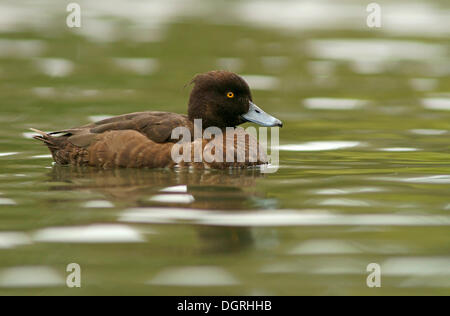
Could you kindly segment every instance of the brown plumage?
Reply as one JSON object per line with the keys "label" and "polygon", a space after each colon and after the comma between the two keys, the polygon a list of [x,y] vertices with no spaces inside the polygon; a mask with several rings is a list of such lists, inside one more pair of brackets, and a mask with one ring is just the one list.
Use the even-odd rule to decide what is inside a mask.
{"label": "brown plumage", "polygon": [[[194,156],[194,119],[202,119],[203,129],[214,126],[224,131],[221,145],[218,138],[211,141],[217,144],[213,152],[225,157],[227,139],[234,139],[230,144],[234,143],[236,159],[238,145],[242,145],[245,150],[245,160],[240,162],[207,162],[205,158],[202,162],[188,163],[180,162],[181,166],[192,165],[196,167],[209,167],[221,169],[229,167],[243,167],[267,163],[267,159],[258,143],[250,141],[251,136],[241,130],[235,135],[225,133],[226,127],[234,127],[248,120],[244,118],[254,106],[250,90],[245,81],[237,75],[226,71],[215,71],[196,76],[193,81],[195,85],[191,93],[188,108],[188,116],[172,113],[151,111],[127,114],[118,116],[80,127],[49,133],[31,129],[40,135],[33,137],[44,143],[50,150],[55,161],[63,165],[94,166],[104,168],[124,167],[133,168],[154,168],[173,167],[177,164],[172,159],[171,153],[173,149],[183,154],[183,145],[178,143],[178,139],[171,139],[172,130],[178,127],[185,127],[191,132],[191,139],[185,140],[190,148],[192,161]],[[269,116],[257,107],[256,113],[262,113],[274,120],[273,124],[281,126],[281,122]],[[210,140],[203,139],[197,139],[203,150]],[[242,144],[243,139],[236,135],[244,135],[246,142]],[[253,112],[250,120],[256,123]],[[267,125],[264,120],[262,124]]]}

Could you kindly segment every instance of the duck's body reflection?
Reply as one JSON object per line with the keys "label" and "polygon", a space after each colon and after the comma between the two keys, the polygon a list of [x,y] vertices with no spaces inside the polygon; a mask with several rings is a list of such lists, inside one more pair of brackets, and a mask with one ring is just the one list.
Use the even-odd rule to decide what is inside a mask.
{"label": "duck's body reflection", "polygon": [[[124,208],[151,207],[183,208],[201,210],[218,210],[225,211],[260,209],[262,205],[274,205],[273,200],[265,198],[266,194],[261,187],[257,187],[258,180],[266,176],[256,169],[231,169],[226,171],[208,170],[181,170],[158,169],[154,170],[122,169],[102,170],[86,167],[62,166],[54,165],[51,174],[52,181],[59,183],[51,188],[55,190],[73,190],[100,193],[109,201],[116,205]],[[206,226],[194,226],[202,243],[201,249],[209,252],[214,251],[222,252],[248,248],[254,244],[254,238],[250,228],[245,228]]]}

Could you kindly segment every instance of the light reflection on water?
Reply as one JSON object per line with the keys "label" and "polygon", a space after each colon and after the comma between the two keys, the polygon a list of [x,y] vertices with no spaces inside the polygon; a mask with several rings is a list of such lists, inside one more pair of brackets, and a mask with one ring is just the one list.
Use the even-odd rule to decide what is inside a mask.
{"label": "light reflection on water", "polygon": [[350,148],[360,145],[360,142],[350,141],[317,141],[315,142],[309,142],[302,144],[291,144],[279,146],[279,151],[325,151]]}
{"label": "light reflection on water", "polygon": [[29,266],[25,267],[17,267],[5,269],[0,272],[0,288],[36,288],[57,287],[61,287],[65,285],[65,281],[63,275],[56,270],[49,267],[41,266]]}
{"label": "light reflection on water", "polygon": [[[88,13],[81,29],[69,31],[59,25],[61,15],[52,1],[40,1],[42,11],[7,0],[0,5],[0,78],[9,83],[0,87],[3,98],[0,122],[0,293],[55,294],[72,294],[64,285],[66,264],[77,261],[87,273],[82,293],[103,294],[102,289],[115,294],[266,294],[375,294],[365,286],[366,266],[374,261],[382,265],[383,281],[382,294],[448,294],[450,289],[449,264],[450,155],[448,151],[449,114],[448,5],[441,1],[381,2],[385,12],[382,30],[370,30],[365,27],[366,3],[351,1],[338,5],[333,1],[237,1],[231,6],[208,0],[154,1],[79,1]],[[31,140],[30,126],[47,131],[75,126],[124,113],[151,109],[184,113],[188,89],[182,89],[195,73],[219,67],[241,72],[253,87],[255,102],[286,123],[280,134],[280,170],[268,176],[253,170],[233,171],[159,170],[105,170],[53,166],[48,151]],[[221,18],[213,15],[220,8]]]}
{"label": "light reflection on water", "polygon": [[156,275],[149,283],[151,285],[176,286],[196,287],[229,286],[237,285],[240,282],[228,272],[220,268],[204,266],[200,266],[196,267],[187,267],[165,270]]}
{"label": "light reflection on water", "polygon": [[31,243],[31,239],[27,234],[19,232],[1,232],[0,235],[0,249],[10,249],[19,246],[23,245],[27,245]]}
{"label": "light reflection on water", "polygon": [[[408,215],[386,214],[381,215],[371,214],[345,215],[334,214],[324,210],[318,210],[315,212],[309,210],[303,211],[283,210],[245,212],[227,212],[164,208],[142,208],[127,210],[119,217],[119,221],[135,223],[189,223],[202,225],[225,226],[261,227],[268,226],[333,226],[423,226],[450,226],[450,216],[444,215]],[[319,205],[349,206],[351,207],[360,206],[370,206],[370,204],[357,201],[341,200],[338,199],[334,200],[324,200],[328,203],[319,203]]]}
{"label": "light reflection on water", "polygon": [[130,227],[121,225],[92,225],[84,227],[61,227],[47,228],[37,231],[32,238],[37,242],[52,243],[94,243],[98,244],[105,243],[129,243],[144,242],[144,239],[138,231]]}

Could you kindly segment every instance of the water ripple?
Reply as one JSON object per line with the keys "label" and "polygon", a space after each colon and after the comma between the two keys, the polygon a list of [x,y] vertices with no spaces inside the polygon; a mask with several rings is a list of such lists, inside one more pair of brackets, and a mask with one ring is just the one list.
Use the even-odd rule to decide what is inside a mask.
{"label": "water ripple", "polygon": [[425,99],[422,99],[422,103],[425,108],[433,110],[439,110],[450,111],[450,98],[429,98]]}
{"label": "water ripple", "polygon": [[72,61],[66,59],[58,58],[42,58],[34,60],[38,69],[43,73],[51,77],[65,77],[69,75],[74,71],[75,65]]}
{"label": "water ripple", "polygon": [[379,149],[380,151],[389,152],[412,152],[420,150],[416,148],[402,147],[393,147],[391,148],[383,148]]}
{"label": "water ripple", "polygon": [[13,205],[17,205],[17,203],[13,200],[9,198],[4,198],[0,197],[0,206],[3,205],[5,206],[10,205],[10,206]]}
{"label": "water ripple", "polygon": [[428,136],[443,135],[447,133],[447,131],[446,130],[432,129],[413,129],[409,131],[412,132],[410,133],[421,135],[430,135]]}
{"label": "water ripple", "polygon": [[165,188],[160,190],[160,192],[175,193],[187,193],[187,186],[185,185],[177,185],[179,186],[174,186]]}
{"label": "water ripple", "polygon": [[249,86],[251,86],[253,90],[277,90],[280,84],[280,80],[277,78],[272,76],[258,75],[243,75],[243,78],[248,82]]}
{"label": "water ripple", "polygon": [[165,270],[156,275],[148,284],[152,285],[175,286],[203,287],[218,286],[233,286],[240,283],[232,274],[220,267],[201,266],[197,267],[187,267],[173,268]]}
{"label": "water ripple", "polygon": [[17,152],[8,152],[4,153],[0,153],[0,157],[6,157],[14,155],[16,155],[19,153]]}
{"label": "water ripple", "polygon": [[352,148],[361,145],[361,143],[356,141],[317,141],[313,142],[309,142],[300,144],[292,144],[282,145],[277,148],[281,151],[319,151],[336,150],[341,149]]}
{"label": "water ripple", "polygon": [[52,243],[137,243],[144,242],[145,240],[140,232],[130,227],[122,225],[108,225],[93,225],[82,227],[63,227],[47,228],[37,231],[32,238],[37,242]]}
{"label": "water ripple", "polygon": [[310,98],[303,101],[305,107],[309,109],[322,110],[350,110],[359,109],[363,107],[368,103],[364,100],[353,99],[349,99],[327,98]]}
{"label": "water ripple", "polygon": [[349,194],[366,193],[370,193],[381,192],[385,191],[384,189],[376,187],[364,187],[360,188],[339,188],[323,189],[319,189],[313,192],[316,194],[321,195],[345,195]]}
{"label": "water ripple", "polygon": [[385,177],[373,178],[374,180],[391,181],[403,182],[414,183],[419,183],[440,184],[446,184],[450,183],[450,175],[434,175],[432,176],[413,177],[411,178],[403,178]]}
{"label": "water ripple", "polygon": [[64,286],[65,284],[64,280],[58,271],[52,268],[43,266],[29,266],[25,267],[16,267],[4,269],[0,271],[0,287],[9,288],[36,288],[47,287]]}
{"label": "water ripple", "polygon": [[148,200],[152,202],[165,203],[188,204],[189,204],[195,201],[195,199],[192,195],[188,194],[159,194],[161,195],[155,195]]}
{"label": "water ripple", "polygon": [[140,75],[147,75],[155,73],[159,67],[159,63],[157,59],[149,58],[114,58],[113,61],[118,67],[123,69],[134,73]]}
{"label": "water ripple", "polygon": [[30,238],[27,234],[20,232],[0,232],[0,249],[9,249],[14,248],[18,246],[27,245],[32,243]]}
{"label": "water ripple", "polygon": [[86,208],[113,208],[114,206],[114,204],[109,201],[103,200],[95,200],[93,201],[89,201],[83,204],[83,207]]}
{"label": "water ripple", "polygon": [[357,247],[349,242],[345,241],[337,240],[309,240],[311,241],[306,241],[297,246],[288,253],[294,255],[325,255],[334,254],[354,254],[359,253],[362,251]]}
{"label": "water ripple", "polygon": [[393,226],[450,226],[450,216],[446,215],[419,215],[379,214],[361,214],[355,215],[339,214],[335,214],[328,212],[320,212],[285,210],[256,211],[240,212],[213,211],[173,208],[138,208],[136,209],[130,209],[122,213],[119,217],[119,221],[134,223],[189,223],[201,225],[248,227],[270,226],[274,227],[281,226]]}

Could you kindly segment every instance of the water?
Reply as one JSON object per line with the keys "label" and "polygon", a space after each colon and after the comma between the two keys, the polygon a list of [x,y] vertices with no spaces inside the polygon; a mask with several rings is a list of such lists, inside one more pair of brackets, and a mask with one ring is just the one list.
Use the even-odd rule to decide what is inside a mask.
{"label": "water", "polygon": [[[376,30],[365,27],[365,2],[347,1],[338,7],[331,1],[133,1],[126,2],[79,1],[85,13],[80,30],[64,27],[65,10],[49,1],[3,1],[0,5],[0,95],[0,294],[112,294],[251,295],[450,294],[450,155],[448,143],[450,132],[450,65],[448,57],[449,7],[445,1],[379,1],[385,13],[382,29]],[[231,171],[153,170],[103,170],[54,166],[47,150],[30,138],[29,126],[49,131],[76,126],[117,114],[147,110],[185,112],[189,88],[183,88],[196,73],[225,67],[243,74],[253,88],[256,104],[285,122],[280,134],[280,168],[277,173],[264,175],[255,170]],[[75,262],[82,267],[82,289],[66,288],[66,265]],[[382,270],[382,288],[370,289],[366,285],[368,263],[380,263]]]}

